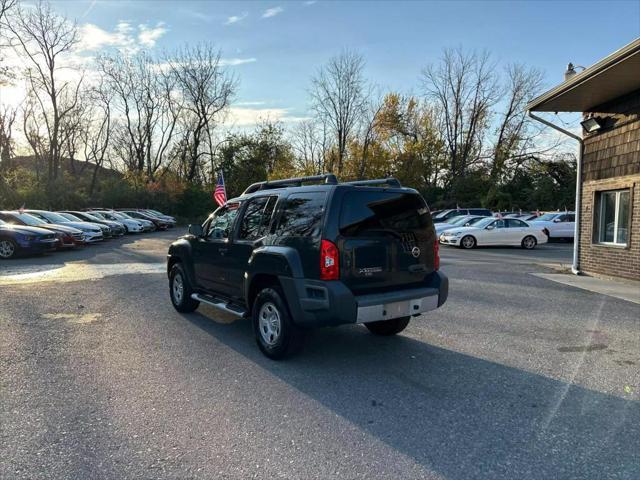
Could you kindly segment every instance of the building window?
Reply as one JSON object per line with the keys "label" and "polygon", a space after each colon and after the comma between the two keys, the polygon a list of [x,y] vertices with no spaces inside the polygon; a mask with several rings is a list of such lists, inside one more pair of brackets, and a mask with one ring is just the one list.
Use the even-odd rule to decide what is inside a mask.
{"label": "building window", "polygon": [[630,214],[630,190],[619,190],[615,191],[607,191],[599,193],[599,215],[597,238],[598,243],[604,244],[626,246],[628,241],[628,230]]}

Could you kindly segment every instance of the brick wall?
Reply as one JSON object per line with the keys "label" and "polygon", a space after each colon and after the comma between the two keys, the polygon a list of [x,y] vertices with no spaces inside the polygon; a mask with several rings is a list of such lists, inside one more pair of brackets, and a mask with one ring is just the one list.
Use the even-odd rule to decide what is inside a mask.
{"label": "brick wall", "polygon": [[[640,175],[635,175],[588,182],[584,182],[582,188],[581,228],[580,237],[580,269],[586,273],[592,273],[640,280]],[[631,188],[631,215],[628,242],[626,247],[596,244],[595,239],[595,219],[594,210],[596,203],[597,192],[609,190],[623,189],[624,188]]]}
{"label": "brick wall", "polygon": [[[584,272],[623,277],[640,280],[640,90],[607,104],[599,106],[586,113],[592,113],[600,117],[608,117],[602,131],[594,134],[586,135],[584,141],[582,198],[581,215],[580,267]],[[596,217],[594,213],[598,192],[629,188],[631,209],[628,242],[626,247],[599,245],[594,237]]]}

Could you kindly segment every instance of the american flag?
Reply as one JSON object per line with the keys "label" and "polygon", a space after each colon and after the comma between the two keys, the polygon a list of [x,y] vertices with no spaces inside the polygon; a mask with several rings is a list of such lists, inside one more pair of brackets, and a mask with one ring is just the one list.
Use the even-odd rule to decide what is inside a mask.
{"label": "american flag", "polygon": [[224,182],[224,178],[222,172],[219,172],[218,176],[217,183],[215,190],[213,193],[213,198],[220,207],[225,204],[227,199],[226,195],[226,191]]}

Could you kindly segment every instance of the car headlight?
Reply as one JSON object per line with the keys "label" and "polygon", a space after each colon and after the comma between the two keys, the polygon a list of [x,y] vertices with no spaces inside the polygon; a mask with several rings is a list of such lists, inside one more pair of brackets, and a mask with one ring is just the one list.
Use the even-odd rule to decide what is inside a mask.
{"label": "car headlight", "polygon": [[32,241],[36,239],[36,237],[35,236],[27,235],[21,235],[17,238],[19,238],[24,241]]}
{"label": "car headlight", "polygon": [[451,234],[456,237],[460,237],[462,234],[462,232],[455,232]]}

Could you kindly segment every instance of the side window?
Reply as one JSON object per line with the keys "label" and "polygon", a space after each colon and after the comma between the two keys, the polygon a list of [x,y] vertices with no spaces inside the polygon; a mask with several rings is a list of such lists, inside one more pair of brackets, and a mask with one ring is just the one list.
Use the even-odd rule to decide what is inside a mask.
{"label": "side window", "polygon": [[528,226],[523,222],[517,219],[508,219],[508,227],[511,228],[524,228]]}
{"label": "side window", "polygon": [[277,199],[274,195],[269,197],[260,197],[255,199],[250,202],[245,211],[240,227],[238,235],[238,239],[243,240],[255,240],[264,236],[267,232]]}
{"label": "side window", "polygon": [[493,224],[494,228],[506,228],[506,221],[504,220],[496,220]]}
{"label": "side window", "polygon": [[575,222],[575,214],[566,214],[563,220],[563,222]]}
{"label": "side window", "polygon": [[276,230],[276,235],[283,237],[319,237],[321,233],[321,223],[324,211],[325,197],[325,192],[309,192],[305,193],[293,194],[287,198],[281,215],[279,224]]}
{"label": "side window", "polygon": [[211,219],[207,228],[206,237],[213,239],[228,239],[231,233],[233,226],[233,224],[238,212],[239,204],[229,204],[217,211]]}

